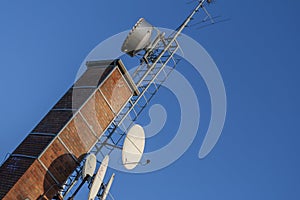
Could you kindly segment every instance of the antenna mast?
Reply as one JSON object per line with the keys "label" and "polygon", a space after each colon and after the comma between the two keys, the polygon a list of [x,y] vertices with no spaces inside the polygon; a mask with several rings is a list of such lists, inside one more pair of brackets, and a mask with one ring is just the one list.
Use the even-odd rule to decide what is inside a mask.
{"label": "antenna mast", "polygon": [[[130,170],[139,165],[146,165],[151,161],[141,162],[144,149],[145,141],[144,130],[135,123],[141,113],[177,65],[181,58],[175,54],[180,48],[177,38],[199,10],[203,10],[206,16],[202,22],[209,20],[214,23],[213,19],[203,5],[211,3],[211,0],[195,0],[197,5],[180,26],[168,36],[141,18],[133,28],[124,42],[121,50],[132,57],[138,55],[140,63],[131,76],[120,59],[95,61],[86,62],[87,69],[83,74],[69,89],[5,161],[0,167],[0,199],[60,199],[73,198],[87,180],[90,185],[90,198],[94,200],[95,197],[105,199],[109,193],[109,189],[112,183],[114,175],[106,185],[103,181],[108,163],[108,158],[114,150],[122,150],[123,167]],[[97,158],[94,154],[98,155],[99,160],[103,160],[95,176],[94,172],[96,168]],[[75,192],[68,194],[81,178],[81,183]]]}
{"label": "antenna mast", "polygon": [[[131,99],[118,116],[109,129],[107,129],[107,134],[103,136],[105,139],[100,140],[93,150],[93,153],[98,154],[102,150],[104,146],[119,147],[128,130],[134,123],[142,111],[165,81],[181,59],[179,57],[175,57],[175,54],[180,47],[177,38],[193,18],[200,8],[204,8],[204,2],[210,3],[210,0],[201,0],[190,14],[175,32],[168,37],[164,37],[165,33],[162,33],[157,29],[157,36],[148,48],[145,48],[145,54],[141,59],[141,63],[132,75],[132,77],[138,89],[139,94],[137,96],[133,96]],[[107,152],[109,154],[115,149],[113,148]],[[130,113],[132,118],[128,117]]]}
{"label": "antenna mast", "polygon": [[[158,29],[153,27],[157,32],[155,39],[150,44],[143,48],[144,54],[140,59],[140,64],[131,76],[136,88],[135,94],[127,103],[106,130],[102,137],[98,141],[90,152],[98,156],[100,155],[104,156],[109,155],[116,149],[122,149],[122,145],[128,131],[135,123],[135,122],[143,110],[148,104],[152,98],[169,76],[181,59],[175,55],[177,51],[180,47],[177,39],[193,18],[196,13],[202,8],[207,17],[211,17],[203,6],[206,2],[209,4],[211,0],[201,0],[190,14],[180,26],[173,33],[166,37],[165,38],[165,33],[160,32]],[[69,179],[68,184],[62,192],[61,190],[62,195],[66,196],[76,181],[77,174],[81,171],[82,166],[79,166],[78,168]],[[128,36],[133,35],[138,25],[143,23],[152,26],[141,19],[140,19],[133,29],[131,34]],[[134,57],[136,52],[134,48],[132,52],[124,52]],[[127,49],[122,47],[122,51],[127,51]],[[148,164],[151,161],[147,161]]]}

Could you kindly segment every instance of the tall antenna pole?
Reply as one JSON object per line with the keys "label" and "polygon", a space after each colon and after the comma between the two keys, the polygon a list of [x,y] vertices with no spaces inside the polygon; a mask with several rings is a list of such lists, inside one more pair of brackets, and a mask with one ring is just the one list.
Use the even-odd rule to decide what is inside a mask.
{"label": "tall antenna pole", "polygon": [[[133,97],[119,114],[117,118],[107,130],[106,138],[102,139],[95,147],[93,151],[96,154],[100,153],[104,146],[114,147],[108,152],[109,155],[113,150],[115,146],[119,148],[120,144],[126,133],[145,107],[147,106],[149,102],[170,74],[180,60],[179,58],[175,58],[175,54],[180,47],[177,38],[192,19],[194,15],[198,12],[200,8],[204,8],[203,6],[205,2],[210,3],[208,0],[201,0],[190,14],[174,33],[166,38],[164,37],[164,33],[159,33],[152,45],[151,49],[147,50],[142,60],[147,62],[143,62],[137,68],[133,74],[132,77],[139,91],[139,95]],[[111,138],[115,135],[121,136],[114,140]],[[128,124],[124,125],[125,119]],[[157,79],[159,75],[161,79]],[[153,90],[150,92],[150,87]],[[121,125],[122,129],[119,128]]]}
{"label": "tall antenna pole", "polygon": [[[169,36],[165,37],[165,33],[161,33],[157,28],[157,35],[149,49],[145,49],[145,53],[142,58],[140,64],[132,74],[132,79],[137,88],[137,94],[131,97],[131,98],[110,124],[103,135],[91,150],[90,152],[100,156],[109,155],[116,149],[122,149],[123,140],[130,129],[146,106],[147,106],[152,98],[167,79],[171,73],[175,68],[180,60],[180,58],[175,54],[180,47],[177,38],[193,18],[200,8],[203,8],[205,2],[210,3],[210,0],[200,0],[194,9],[179,27]],[[76,178],[70,178],[70,186],[66,188],[67,192],[73,185],[72,183],[76,181]],[[147,163],[151,162],[148,159]],[[65,190],[63,194],[66,194]]]}

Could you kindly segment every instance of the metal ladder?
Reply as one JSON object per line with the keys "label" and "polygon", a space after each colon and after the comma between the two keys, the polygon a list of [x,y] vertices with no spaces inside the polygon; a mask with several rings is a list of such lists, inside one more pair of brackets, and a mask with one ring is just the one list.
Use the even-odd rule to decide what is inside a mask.
{"label": "metal ladder", "polygon": [[[117,147],[121,148],[119,145],[124,138],[129,128],[132,126],[146,106],[148,105],[150,101],[174,69],[180,60],[180,58],[177,58],[175,54],[179,48],[179,45],[176,39],[172,38],[166,38],[168,39],[161,38],[161,40],[154,49],[154,52],[150,55],[146,59],[150,60],[151,64],[147,63],[143,63],[137,68],[132,77],[139,91],[139,95],[131,98],[107,130],[91,152],[97,155],[97,154],[101,153],[103,157],[104,155],[109,154]],[[104,146],[109,151],[104,153],[101,152]]]}

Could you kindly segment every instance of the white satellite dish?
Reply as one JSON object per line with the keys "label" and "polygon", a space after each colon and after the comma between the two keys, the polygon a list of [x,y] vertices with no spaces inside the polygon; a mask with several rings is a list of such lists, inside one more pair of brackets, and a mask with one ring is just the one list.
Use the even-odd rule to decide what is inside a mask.
{"label": "white satellite dish", "polygon": [[104,177],[105,176],[108,165],[109,160],[109,156],[107,155],[106,155],[101,164],[94,179],[89,193],[88,200],[94,200],[97,195],[103,181]]}
{"label": "white satellite dish", "polygon": [[107,196],[109,193],[109,191],[114,180],[114,178],[115,174],[113,174],[110,179],[108,183],[101,196],[101,200],[106,200]]}
{"label": "white satellite dish", "polygon": [[144,130],[142,126],[135,124],[137,125],[132,126],[128,132],[124,142],[122,153],[122,160],[123,164],[126,169],[131,170],[133,169],[139,164],[143,154],[145,145],[145,135]]}
{"label": "white satellite dish", "polygon": [[94,173],[96,168],[97,160],[95,154],[89,154],[86,159],[85,163],[82,170],[82,177],[83,179],[87,177],[88,176],[92,177]]}
{"label": "white satellite dish", "polygon": [[144,49],[148,46],[149,46],[151,42],[151,38],[154,27],[150,24],[143,18],[141,18],[135,25],[129,33],[123,44],[121,49],[122,51],[123,52],[133,57],[134,56],[140,51]]}

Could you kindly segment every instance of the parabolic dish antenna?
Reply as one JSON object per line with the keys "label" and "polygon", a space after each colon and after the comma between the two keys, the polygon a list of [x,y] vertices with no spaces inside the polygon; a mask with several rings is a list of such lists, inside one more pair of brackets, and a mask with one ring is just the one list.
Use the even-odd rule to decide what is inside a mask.
{"label": "parabolic dish antenna", "polygon": [[115,174],[113,174],[110,179],[107,185],[102,194],[102,196],[101,200],[106,200],[107,196],[109,193],[109,191],[113,182]]}
{"label": "parabolic dish antenna", "polygon": [[109,156],[107,155],[106,155],[101,164],[94,179],[89,193],[88,200],[94,200],[97,195],[98,192],[100,188],[107,170],[109,160]]}
{"label": "parabolic dish antenna", "polygon": [[143,154],[145,145],[145,135],[144,130],[142,126],[135,124],[137,125],[132,126],[128,132],[124,142],[122,153],[122,162],[125,168],[129,170],[133,169],[139,164]]}
{"label": "parabolic dish antenna", "polygon": [[82,177],[83,179],[87,177],[88,176],[92,177],[95,171],[97,162],[96,157],[94,154],[89,154],[86,159],[85,163],[82,170]]}
{"label": "parabolic dish antenna", "polygon": [[154,29],[152,25],[147,22],[144,18],[141,18],[135,25],[129,33],[123,44],[121,49],[122,51],[123,52],[131,56],[131,57],[135,56],[138,52],[144,49],[148,46],[149,46],[151,42],[151,38],[153,29]]}

